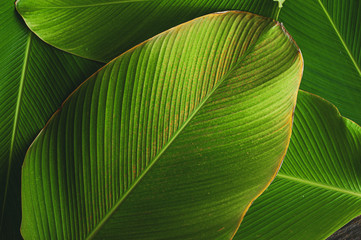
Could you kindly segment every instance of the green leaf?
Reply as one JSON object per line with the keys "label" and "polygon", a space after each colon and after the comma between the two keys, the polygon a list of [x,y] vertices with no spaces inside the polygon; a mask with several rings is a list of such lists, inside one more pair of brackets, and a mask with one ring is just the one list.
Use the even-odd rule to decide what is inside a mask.
{"label": "green leaf", "polygon": [[286,1],[280,15],[281,20],[289,31],[301,49],[305,60],[305,70],[301,86],[301,89],[314,93],[330,101],[338,107],[342,115],[349,118],[359,124],[361,124],[361,69],[361,2],[357,0],[325,0],[321,1],[311,0],[294,0],[292,1]]}
{"label": "green leaf", "polygon": [[291,132],[292,116],[303,65],[301,54],[281,25],[273,20],[249,13],[232,11],[207,15],[164,32],[128,51],[111,62],[90,78],[64,102],[63,106],[51,119],[29,149],[23,166],[22,179],[22,207],[23,211],[22,232],[24,238],[47,239],[191,239],[231,239],[249,205],[268,185],[275,176],[287,148]]}
{"label": "green leaf", "polygon": [[52,45],[71,53],[91,59],[107,62],[137,44],[159,33],[184,22],[209,13],[228,10],[241,10],[255,13],[265,16],[276,18],[279,12],[278,4],[272,0],[233,0],[219,1],[197,0],[99,0],[18,0],[16,4],[18,10],[24,18],[29,28],[44,40]]}
{"label": "green leaf", "polygon": [[361,128],[353,122],[341,116],[335,106],[315,95],[300,91],[295,112],[293,131],[289,148],[282,167],[275,180],[259,199],[252,206],[234,239],[261,239],[314,240],[324,239],[355,217],[361,214]]}
{"label": "green leaf", "polygon": [[279,8],[282,8],[283,6],[283,2],[284,4],[285,0],[274,0],[274,1],[278,2],[279,6]]}
{"label": "green leaf", "polygon": [[1,66],[0,75],[0,192],[0,239],[20,239],[21,206],[20,201],[20,179],[21,167],[26,150],[51,115],[78,84],[98,68],[100,64],[75,57],[50,47],[42,42],[28,30],[15,10],[13,1],[5,0],[0,2],[0,62]]}

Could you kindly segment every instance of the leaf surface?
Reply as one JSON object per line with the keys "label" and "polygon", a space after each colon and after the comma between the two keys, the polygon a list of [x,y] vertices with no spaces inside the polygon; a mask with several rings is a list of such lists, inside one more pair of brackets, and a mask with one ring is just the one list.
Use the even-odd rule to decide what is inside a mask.
{"label": "leaf surface", "polygon": [[228,10],[241,10],[255,13],[265,16],[276,18],[279,12],[278,3],[271,0],[234,0],[218,1],[194,0],[96,0],[18,0],[16,4],[18,10],[24,18],[29,28],[37,34],[40,38],[54,46],[77,55],[100,61],[107,62],[137,44],[159,33],[184,22],[209,13]]}
{"label": "leaf surface", "polygon": [[20,179],[21,167],[26,150],[51,115],[59,106],[69,94],[86,77],[99,68],[100,64],[69,55],[53,48],[42,42],[28,30],[15,10],[13,1],[3,0],[0,4],[0,95],[0,212],[0,235],[2,239],[20,239],[21,206],[20,201]]}
{"label": "leaf surface", "polygon": [[281,25],[273,20],[249,13],[232,11],[207,15],[176,27],[160,34],[121,55],[89,79],[64,102],[63,106],[51,119],[29,149],[23,166],[22,179],[22,207],[23,211],[22,232],[24,238],[49,239],[210,239],[228,239],[232,237],[250,204],[268,185],[275,175],[281,163],[288,145],[291,132],[292,116],[303,66],[302,57],[297,47]]}
{"label": "leaf surface", "polygon": [[335,106],[315,95],[300,91],[297,101],[292,135],[288,151],[282,166],[275,180],[265,192],[255,202],[252,206],[234,239],[298,239],[312,240],[324,239],[355,217],[361,214],[361,128],[353,122],[341,116]]}
{"label": "leaf surface", "polygon": [[361,124],[361,107],[360,109],[361,98],[361,2],[357,0],[294,0],[292,1],[286,1],[280,15],[280,19],[298,44],[303,54],[305,61],[305,70],[301,86],[301,89],[311,92],[322,97],[336,105],[340,111],[342,115],[354,121],[358,124]]}

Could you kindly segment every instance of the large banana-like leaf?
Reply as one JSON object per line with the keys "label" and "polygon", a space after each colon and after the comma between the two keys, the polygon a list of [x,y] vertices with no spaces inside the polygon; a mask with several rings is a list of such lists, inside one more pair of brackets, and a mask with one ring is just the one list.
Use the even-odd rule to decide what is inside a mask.
{"label": "large banana-like leaf", "polygon": [[314,93],[326,99],[336,105],[339,109],[342,115],[349,118],[359,124],[361,124],[361,69],[361,0],[293,0],[291,1],[286,1],[280,15],[281,20],[294,38],[302,51],[305,61],[305,71],[301,87],[301,89]]}
{"label": "large banana-like leaf", "polygon": [[275,175],[281,163],[289,142],[294,107],[303,65],[301,55],[293,41],[280,24],[270,19],[243,12],[225,12],[205,16],[171,29],[133,48],[111,62],[89,79],[65,101],[62,107],[51,119],[29,149],[23,166],[22,179],[22,207],[23,211],[22,234],[27,239],[80,239],[85,238],[114,239],[228,239],[232,237],[249,205],[268,185]]}
{"label": "large banana-like leaf", "polygon": [[13,0],[2,0],[0,6],[0,123],[0,239],[7,239],[20,238],[21,205],[20,200],[20,179],[21,167],[26,150],[51,115],[84,78],[96,71],[99,65],[70,55],[55,49],[43,43],[28,30],[15,10]]}
{"label": "large banana-like leaf", "polygon": [[275,180],[262,196],[258,198],[252,206],[234,239],[260,239],[315,240],[324,239],[330,235],[353,218],[361,214],[361,128],[355,123],[341,116],[336,108],[328,102],[317,96],[300,91],[295,112],[293,130],[290,145],[282,167]]}
{"label": "large banana-like leaf", "polygon": [[88,58],[106,62],[110,60],[137,44],[151,37],[176,25],[208,13],[227,10],[241,10],[256,13],[261,15],[275,18],[279,11],[277,2],[270,0],[226,0],[218,1],[196,0],[76,0],[18,0],[16,4],[18,10],[24,18],[27,24],[40,38],[54,46],[69,52]]}

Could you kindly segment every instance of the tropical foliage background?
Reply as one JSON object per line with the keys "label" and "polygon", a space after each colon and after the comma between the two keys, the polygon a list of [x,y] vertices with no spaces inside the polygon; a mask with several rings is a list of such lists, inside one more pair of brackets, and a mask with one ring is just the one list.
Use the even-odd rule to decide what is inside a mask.
{"label": "tropical foliage background", "polygon": [[324,239],[361,213],[361,46],[361,2],[354,0],[289,0],[285,1],[257,0],[186,0],[121,1],[98,0],[17,0],[5,0],[0,3],[0,213],[0,239],[75,239],[79,238],[170,239]]}

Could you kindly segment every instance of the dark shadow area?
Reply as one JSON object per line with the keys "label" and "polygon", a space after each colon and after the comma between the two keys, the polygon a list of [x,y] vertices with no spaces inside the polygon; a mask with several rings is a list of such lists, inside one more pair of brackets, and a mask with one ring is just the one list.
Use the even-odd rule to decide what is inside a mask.
{"label": "dark shadow area", "polygon": [[356,218],[352,220],[343,227],[336,232],[328,238],[326,239],[329,240],[361,240],[361,215]]}

